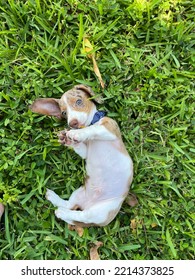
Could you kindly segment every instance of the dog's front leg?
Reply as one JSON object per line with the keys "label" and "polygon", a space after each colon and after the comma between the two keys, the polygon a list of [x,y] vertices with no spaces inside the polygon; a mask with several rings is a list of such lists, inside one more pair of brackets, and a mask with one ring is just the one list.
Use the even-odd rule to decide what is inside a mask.
{"label": "dog's front leg", "polygon": [[107,141],[111,140],[116,140],[116,135],[107,129],[105,126],[101,125],[95,125],[84,128],[72,130],[66,132],[66,137],[71,141],[78,143],[85,142],[89,140],[103,140]]}
{"label": "dog's front leg", "polygon": [[85,143],[81,142],[81,143],[76,144],[72,146],[74,150],[82,159],[86,159],[87,155],[87,147]]}

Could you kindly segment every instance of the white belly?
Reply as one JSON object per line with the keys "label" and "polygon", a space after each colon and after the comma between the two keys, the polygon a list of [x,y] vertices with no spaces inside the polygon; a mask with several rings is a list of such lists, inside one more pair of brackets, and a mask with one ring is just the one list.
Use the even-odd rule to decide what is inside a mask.
{"label": "white belly", "polygon": [[116,148],[116,141],[90,141],[88,144],[88,152],[86,162],[86,167],[88,178],[86,185],[86,191],[90,197],[95,195],[95,199],[110,199],[123,196],[127,193],[131,180],[133,173],[133,166],[131,158],[126,154],[123,153]]}

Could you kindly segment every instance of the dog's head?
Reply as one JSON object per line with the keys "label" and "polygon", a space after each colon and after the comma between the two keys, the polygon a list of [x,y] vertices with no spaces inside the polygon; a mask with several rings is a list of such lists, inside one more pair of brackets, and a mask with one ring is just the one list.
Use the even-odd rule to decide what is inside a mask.
{"label": "dog's head", "polygon": [[91,122],[96,111],[96,106],[93,101],[98,103],[102,103],[101,98],[97,96],[95,99],[95,94],[90,87],[83,85],[77,85],[70,90],[64,93],[60,99],[50,98],[42,98],[36,99],[32,105],[30,106],[30,110],[36,113],[39,113],[45,115],[54,116],[58,118],[66,118],[69,126],[73,128],[80,128],[84,126],[88,126]]}

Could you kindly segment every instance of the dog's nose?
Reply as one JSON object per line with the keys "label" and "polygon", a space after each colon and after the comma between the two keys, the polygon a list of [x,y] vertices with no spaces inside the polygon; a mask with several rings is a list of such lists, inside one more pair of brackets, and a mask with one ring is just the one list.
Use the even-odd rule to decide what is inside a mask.
{"label": "dog's nose", "polygon": [[70,127],[73,128],[77,128],[75,129],[79,128],[79,122],[75,119],[73,119],[69,124]]}

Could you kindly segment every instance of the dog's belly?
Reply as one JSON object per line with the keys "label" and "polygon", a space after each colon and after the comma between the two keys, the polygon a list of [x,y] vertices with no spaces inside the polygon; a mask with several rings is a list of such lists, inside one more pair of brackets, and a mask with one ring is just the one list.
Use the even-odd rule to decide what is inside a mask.
{"label": "dog's belly", "polygon": [[97,201],[97,200],[110,199],[120,197],[125,197],[129,189],[130,184],[132,180],[133,172],[133,166],[132,161],[128,154],[120,151],[120,144],[119,140],[115,141],[90,141],[88,144],[88,150],[86,162],[86,167],[88,178],[86,182],[86,188],[87,196],[93,198]]}

